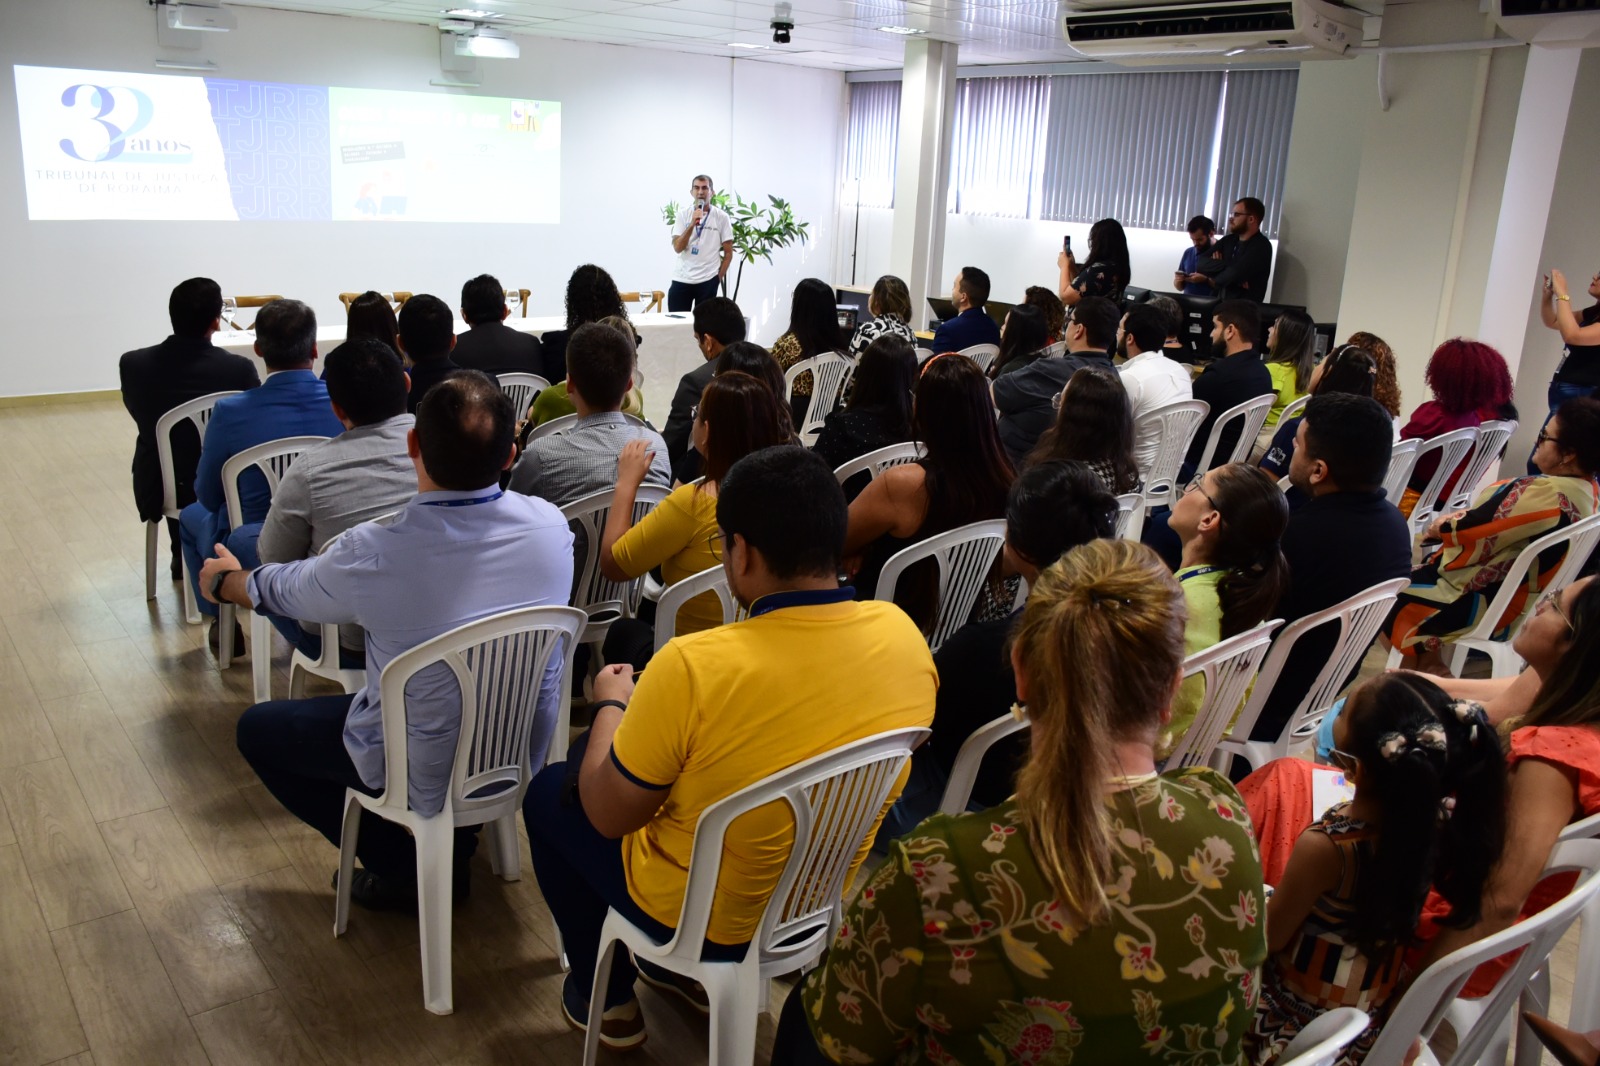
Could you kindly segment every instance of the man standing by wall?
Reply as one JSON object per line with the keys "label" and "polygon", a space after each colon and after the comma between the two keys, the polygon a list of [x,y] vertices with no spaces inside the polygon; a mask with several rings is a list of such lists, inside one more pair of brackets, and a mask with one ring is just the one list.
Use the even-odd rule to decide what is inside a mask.
{"label": "man standing by wall", "polygon": [[702,174],[694,178],[691,186],[692,210],[679,218],[671,242],[677,257],[668,296],[668,311],[690,311],[700,302],[714,297],[732,262],[733,252],[733,231],[726,212],[711,203],[714,190],[709,176]]}
{"label": "man standing by wall", "polygon": [[1265,206],[1258,198],[1247,197],[1234,202],[1229,220],[1229,232],[1216,245],[1211,259],[1200,259],[1196,266],[1198,272],[1188,275],[1186,281],[1194,283],[1209,282],[1215,295],[1224,300],[1243,299],[1258,303],[1265,302],[1272,263],[1272,251],[1269,240],[1259,231],[1265,215]]}

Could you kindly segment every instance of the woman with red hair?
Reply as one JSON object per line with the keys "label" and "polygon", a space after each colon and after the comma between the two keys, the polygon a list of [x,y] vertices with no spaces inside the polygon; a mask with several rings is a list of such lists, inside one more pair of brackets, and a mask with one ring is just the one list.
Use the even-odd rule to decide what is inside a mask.
{"label": "woman with red hair", "polygon": [[[1401,439],[1418,438],[1425,440],[1447,432],[1480,425],[1486,421],[1517,418],[1516,408],[1512,405],[1513,383],[1506,361],[1496,349],[1482,342],[1457,337],[1441,344],[1429,359],[1424,378],[1434,397],[1417,408],[1399,434]],[[1399,506],[1408,517],[1438,467],[1437,453],[1420,457]],[[1459,467],[1445,483],[1440,497],[1449,497],[1460,472]]]}

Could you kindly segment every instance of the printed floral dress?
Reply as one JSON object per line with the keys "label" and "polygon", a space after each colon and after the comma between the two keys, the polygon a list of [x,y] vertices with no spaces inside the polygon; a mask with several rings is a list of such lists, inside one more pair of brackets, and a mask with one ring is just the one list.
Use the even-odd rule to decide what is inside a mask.
{"label": "printed floral dress", "polygon": [[1210,769],[1196,768],[1153,776],[1106,798],[1115,844],[1110,916],[1101,924],[1082,928],[1067,917],[1037,867],[1015,799],[978,814],[933,817],[891,846],[890,856],[849,909],[825,963],[810,975],[803,994],[808,1020],[820,1048],[838,1063],[1084,1064],[1136,1062],[1229,1066],[1241,1060],[1241,1040],[1255,1012],[1259,967],[1266,955],[1261,875],[1247,814],[1231,784]]}

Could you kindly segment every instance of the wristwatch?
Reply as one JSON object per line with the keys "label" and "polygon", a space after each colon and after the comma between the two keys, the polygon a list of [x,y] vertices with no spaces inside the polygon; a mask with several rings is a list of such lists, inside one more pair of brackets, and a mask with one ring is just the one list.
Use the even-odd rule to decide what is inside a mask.
{"label": "wristwatch", "polygon": [[212,582],[210,590],[210,595],[213,600],[220,603],[222,600],[221,589],[224,582],[230,574],[240,572],[236,570],[225,570],[218,573]]}

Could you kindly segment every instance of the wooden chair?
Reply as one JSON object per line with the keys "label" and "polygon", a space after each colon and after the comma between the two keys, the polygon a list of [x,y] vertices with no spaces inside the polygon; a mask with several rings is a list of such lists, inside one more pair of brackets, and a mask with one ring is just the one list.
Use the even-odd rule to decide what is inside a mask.
{"label": "wooden chair", "polygon": [[[278,294],[267,294],[269,295],[224,296],[224,309],[221,317],[225,328],[237,331],[248,331],[254,328],[253,322],[248,327],[237,322],[237,310],[248,308],[260,308],[273,301],[284,298]],[[227,304],[231,301],[233,306],[233,313],[230,314]]]}
{"label": "wooden chair", "polygon": [[[408,291],[392,291],[379,293],[393,304],[396,311],[414,294]],[[339,294],[339,298],[347,314],[353,301],[360,296],[363,292],[343,292]]]}
{"label": "wooden chair", "polygon": [[661,290],[623,292],[619,294],[624,303],[645,303],[642,313],[653,313],[662,311],[664,306],[665,292]]}
{"label": "wooden chair", "polygon": [[508,305],[515,310],[520,306],[520,317],[526,318],[528,311],[528,301],[532,291],[526,288],[505,290],[505,297]]}

